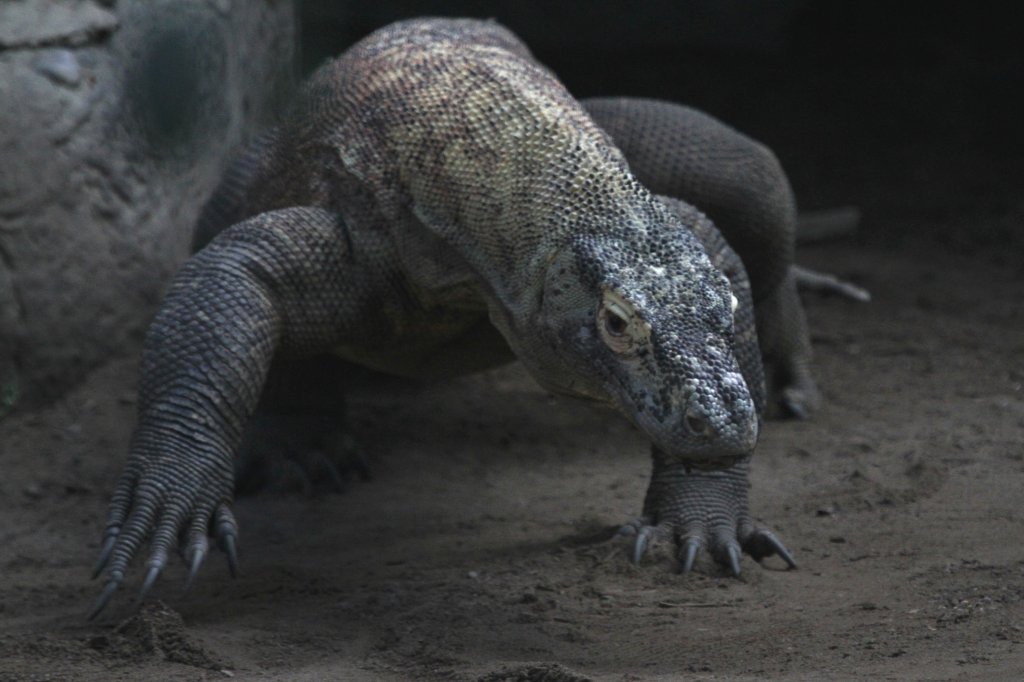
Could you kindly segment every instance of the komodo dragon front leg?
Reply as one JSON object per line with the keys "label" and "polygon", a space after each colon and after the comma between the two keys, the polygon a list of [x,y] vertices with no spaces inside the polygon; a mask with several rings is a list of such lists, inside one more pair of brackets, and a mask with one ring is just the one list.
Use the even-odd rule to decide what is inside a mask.
{"label": "komodo dragon front leg", "polygon": [[709,216],[745,264],[751,283],[761,349],[764,356],[769,392],[768,414],[781,409],[804,418],[819,405],[819,394],[811,372],[811,349],[805,315],[798,297],[793,266],[797,216],[794,198],[785,173],[772,151],[708,115],[691,108],[659,100],[632,98],[602,98],[582,100],[586,109],[626,156],[632,171],[651,191],[685,200]]}
{"label": "komodo dragon front leg", "polygon": [[386,286],[388,270],[383,263],[384,253],[374,245],[352,240],[339,217],[328,211],[310,208],[293,208],[262,214],[225,230],[207,249],[193,257],[180,271],[146,337],[141,368],[138,423],[125,470],[116,486],[96,574],[106,569],[106,585],[93,610],[92,617],[104,608],[124,579],[130,559],[147,539],[152,537],[142,595],[150,589],[166,565],[169,551],[180,542],[192,581],[208,550],[208,535],[213,535],[226,554],[234,573],[237,526],[231,512],[235,454],[248,419],[257,404],[272,359],[276,353],[306,354],[325,351],[336,344],[388,333],[376,302]]}

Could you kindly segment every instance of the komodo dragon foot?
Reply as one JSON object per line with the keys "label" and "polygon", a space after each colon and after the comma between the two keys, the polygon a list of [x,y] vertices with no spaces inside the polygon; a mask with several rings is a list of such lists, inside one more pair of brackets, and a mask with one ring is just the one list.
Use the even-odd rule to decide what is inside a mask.
{"label": "komodo dragon foot", "polygon": [[633,561],[638,564],[648,548],[656,542],[672,539],[678,548],[679,571],[683,573],[691,571],[700,550],[705,547],[717,563],[728,568],[733,576],[740,575],[740,555],[745,552],[758,561],[776,554],[792,569],[797,567],[793,557],[779,539],[769,530],[755,527],[749,515],[747,471],[749,460],[744,460],[727,469],[701,471],[681,462],[665,462],[661,453],[655,452],[652,478],[644,503],[643,516],[625,525],[619,533],[635,538],[633,546]]}
{"label": "komodo dragon foot", "polygon": [[271,369],[261,400],[247,426],[235,462],[235,493],[241,495],[254,493],[261,490],[296,491],[309,495],[322,489],[341,493],[354,476],[368,481],[371,473],[366,457],[351,433],[345,414],[344,386],[347,382],[349,366],[332,356],[315,356],[310,358],[276,359]]}
{"label": "komodo dragon foot", "polygon": [[370,479],[370,470],[366,457],[345,427],[344,421],[337,415],[317,413],[307,414],[286,414],[267,412],[257,412],[246,432],[236,460],[235,473],[235,491],[237,495],[251,494],[263,490],[292,492],[297,491],[309,496],[322,489],[342,493],[355,475],[364,480]]}

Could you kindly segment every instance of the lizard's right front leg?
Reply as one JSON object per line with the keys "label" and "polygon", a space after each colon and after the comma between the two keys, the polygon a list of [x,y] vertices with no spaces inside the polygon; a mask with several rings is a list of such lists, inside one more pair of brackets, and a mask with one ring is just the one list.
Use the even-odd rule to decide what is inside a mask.
{"label": "lizard's right front leg", "polygon": [[169,552],[179,543],[190,569],[190,583],[208,551],[208,538],[213,535],[235,573],[238,526],[232,514],[233,459],[246,423],[258,401],[273,356],[278,352],[319,353],[346,339],[359,324],[374,326],[365,313],[380,276],[364,258],[355,258],[345,226],[336,214],[314,208],[293,208],[262,214],[232,227],[188,261],[176,277],[146,337],[141,368],[139,412],[128,460],[113,495],[96,576],[106,569],[106,584],[89,617],[94,618],[107,605],[125,578],[130,561],[148,539],[147,571],[139,599],[150,589],[166,565]]}

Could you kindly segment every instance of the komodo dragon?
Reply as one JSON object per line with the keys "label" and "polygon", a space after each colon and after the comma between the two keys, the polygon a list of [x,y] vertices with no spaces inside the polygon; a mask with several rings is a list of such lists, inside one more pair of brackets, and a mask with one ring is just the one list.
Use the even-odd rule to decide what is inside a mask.
{"label": "komodo dragon", "polygon": [[[235,572],[237,525],[231,511],[233,460],[274,358],[332,352],[349,361],[410,378],[451,375],[518,359],[546,389],[614,407],[640,428],[653,443],[653,471],[641,518],[632,524],[636,560],[655,536],[675,539],[683,571],[690,570],[701,547],[738,575],[741,551],[758,560],[776,553],[792,568],[793,558],[771,531],[754,527],[748,511],[748,466],[767,399],[755,314],[773,387],[772,400],[800,413],[814,406],[815,392],[807,367],[807,335],[792,276],[794,201],[778,163],[768,150],[701,113],[671,104],[627,99],[577,102],[510,32],[492,21],[431,19],[401,22],[381,29],[314,73],[285,124],[261,137],[230,169],[199,221],[197,243],[210,242],[181,268],[146,336],[141,367],[139,412],[126,467],[115,488],[96,574],[106,571],[106,583],[91,615],[99,614],[120,586],[133,556],[150,540],[141,600],[165,567],[169,551],[179,542],[193,579],[214,537]],[[723,233],[745,259],[747,270],[725,240]]]}

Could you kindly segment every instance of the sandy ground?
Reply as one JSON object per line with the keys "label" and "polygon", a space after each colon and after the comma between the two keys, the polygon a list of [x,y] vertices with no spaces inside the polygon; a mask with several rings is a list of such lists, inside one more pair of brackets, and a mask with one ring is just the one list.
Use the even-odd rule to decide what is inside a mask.
{"label": "sandy ground", "polygon": [[706,563],[696,575],[678,576],[666,551],[633,567],[613,529],[639,511],[649,467],[644,438],[622,419],[544,394],[518,366],[433,386],[364,386],[352,398],[351,413],[364,447],[372,454],[374,478],[339,495],[259,494],[236,503],[243,531],[241,575],[232,582],[220,557],[207,563],[197,587],[183,598],[181,566],[169,572],[142,614],[135,614],[126,595],[95,625],[83,618],[99,586],[88,579],[112,485],[122,462],[133,417],[134,352],[102,369],[60,403],[40,412],[12,415],[0,423],[0,547],[0,680],[258,679],[650,680],[665,679],[1017,679],[1024,667],[1024,559],[1020,489],[1024,481],[1024,278],[1019,268],[983,253],[966,258],[923,238],[894,249],[865,240],[802,249],[801,261],[857,279],[876,295],[870,306],[814,297],[807,300],[826,405],[811,421],[770,422],[754,461],[752,503],[757,518],[776,529],[797,556],[799,571],[745,560],[742,578],[731,579]]}

